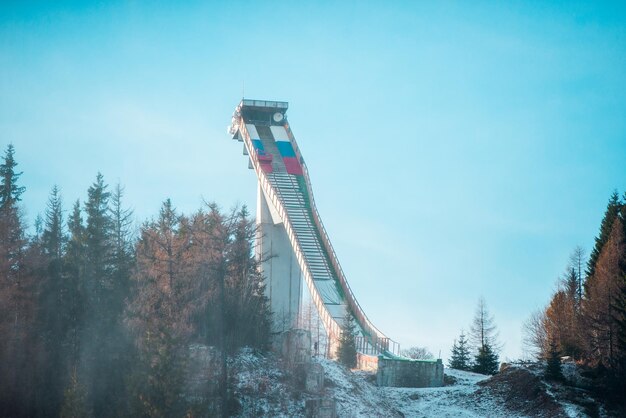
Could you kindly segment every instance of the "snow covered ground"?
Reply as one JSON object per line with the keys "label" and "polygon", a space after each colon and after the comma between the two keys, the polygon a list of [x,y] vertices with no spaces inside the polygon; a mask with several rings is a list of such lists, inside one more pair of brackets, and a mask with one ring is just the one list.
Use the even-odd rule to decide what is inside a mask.
{"label": "snow covered ground", "polygon": [[421,389],[405,388],[380,388],[381,392],[387,396],[406,417],[510,417],[511,413],[504,410],[499,401],[488,395],[477,396],[475,392],[478,388],[477,383],[484,380],[486,376],[474,373],[447,369],[446,374],[455,378],[456,384],[439,388],[425,388]]}
{"label": "snow covered ground", "polygon": [[[328,399],[335,399],[338,417],[443,417],[586,417],[585,409],[571,402],[572,397],[580,399],[588,395],[574,395],[578,389],[545,383],[524,367],[515,367],[493,379],[483,375],[450,369],[445,369],[448,385],[440,388],[398,388],[376,387],[374,373],[359,371],[350,371],[333,361],[320,358],[312,360],[321,364],[325,373],[325,387],[321,397]],[[235,392],[241,405],[240,416],[263,416],[284,417],[305,416],[305,400],[316,398],[320,395],[310,394],[297,387],[297,377],[278,368],[279,360],[273,357],[258,357],[249,352],[238,357],[233,364],[237,372]],[[594,416],[607,416],[599,410]]]}
{"label": "snow covered ground", "polygon": [[393,417],[512,417],[511,413],[504,410],[498,400],[487,395],[477,396],[475,393],[478,388],[477,383],[487,378],[483,375],[468,372],[446,369],[446,374],[456,379],[456,384],[439,388],[382,388],[376,387],[370,374],[363,372],[349,372],[335,362],[323,360],[321,362],[327,374],[327,378],[337,385],[328,389],[338,401],[337,409],[339,417]]}

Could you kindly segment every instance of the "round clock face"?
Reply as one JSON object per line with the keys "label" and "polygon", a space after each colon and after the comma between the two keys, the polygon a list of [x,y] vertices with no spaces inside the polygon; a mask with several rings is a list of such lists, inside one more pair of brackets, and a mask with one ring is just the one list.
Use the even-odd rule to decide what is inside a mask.
{"label": "round clock face", "polygon": [[273,116],[273,120],[276,122],[281,122],[283,119],[283,114],[279,112],[275,112]]}

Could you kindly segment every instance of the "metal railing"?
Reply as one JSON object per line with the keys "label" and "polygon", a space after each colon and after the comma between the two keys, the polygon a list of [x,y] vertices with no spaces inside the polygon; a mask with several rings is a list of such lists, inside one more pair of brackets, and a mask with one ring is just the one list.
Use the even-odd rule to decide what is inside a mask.
{"label": "metal railing", "polygon": [[341,327],[329,313],[314,284],[312,275],[303,253],[301,246],[295,233],[288,214],[281,201],[271,184],[266,174],[261,168],[258,160],[253,153],[252,143],[243,118],[240,118],[239,127],[243,140],[250,153],[252,163],[262,188],[266,195],[274,205],[280,217],[283,221],[285,229],[306,282],[315,305],[326,330],[329,336],[330,345],[334,348],[338,343],[341,333]]}
{"label": "metal railing", "polygon": [[361,326],[374,337],[378,340],[389,340],[393,342],[392,346],[397,346],[399,352],[399,344],[389,339],[388,337],[375,327],[365,314],[348,283],[328,235],[322,222],[314,202],[314,198],[308,170],[303,160],[301,153],[288,123],[285,125],[290,141],[298,159],[301,163],[303,169],[305,181],[309,195],[311,208],[314,218],[322,237],[323,243],[325,245],[333,266],[337,274],[343,289],[346,294],[349,305]]}

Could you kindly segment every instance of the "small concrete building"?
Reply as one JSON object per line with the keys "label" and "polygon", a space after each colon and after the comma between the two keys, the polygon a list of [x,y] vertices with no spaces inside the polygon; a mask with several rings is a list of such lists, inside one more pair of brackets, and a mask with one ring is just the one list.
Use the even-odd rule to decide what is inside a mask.
{"label": "small concrete building", "polygon": [[444,383],[444,367],[441,359],[433,360],[416,360],[397,357],[392,358],[381,355],[378,358],[378,366],[376,380],[378,386],[395,387],[413,387],[417,388],[426,387],[441,387]]}

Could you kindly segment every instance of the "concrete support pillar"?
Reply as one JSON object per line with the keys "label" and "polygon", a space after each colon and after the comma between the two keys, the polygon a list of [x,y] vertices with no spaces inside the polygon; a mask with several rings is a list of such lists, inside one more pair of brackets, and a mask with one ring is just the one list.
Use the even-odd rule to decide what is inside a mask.
{"label": "concrete support pillar", "polygon": [[302,287],[301,272],[284,226],[273,204],[268,201],[259,183],[257,195],[257,218],[258,234],[257,256],[261,258],[261,270],[266,279],[266,294],[269,299],[273,317],[273,324],[272,331],[276,333],[286,331],[296,326],[299,312],[302,294]]}

